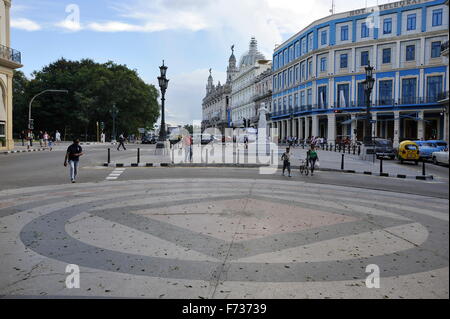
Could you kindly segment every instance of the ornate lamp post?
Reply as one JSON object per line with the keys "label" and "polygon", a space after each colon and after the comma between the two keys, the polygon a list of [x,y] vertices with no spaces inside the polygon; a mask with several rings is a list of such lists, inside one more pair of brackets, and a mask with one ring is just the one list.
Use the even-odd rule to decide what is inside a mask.
{"label": "ornate lamp post", "polygon": [[163,64],[161,67],[160,65],[160,70],[161,76],[157,78],[159,79],[158,80],[162,95],[161,116],[161,123],[158,142],[156,146],[157,149],[161,149],[165,148],[165,147],[167,136],[165,120],[165,95],[168,85],[169,80],[166,78],[166,74],[168,67],[164,65],[164,60],[163,59]]}
{"label": "ornate lamp post", "polygon": [[370,60],[365,68],[366,75],[366,79],[363,83],[365,92],[366,102],[366,126],[364,140],[364,145],[368,145],[372,143],[372,119],[370,110],[371,104],[371,95],[375,81],[373,77],[373,73],[374,67],[370,66]]}

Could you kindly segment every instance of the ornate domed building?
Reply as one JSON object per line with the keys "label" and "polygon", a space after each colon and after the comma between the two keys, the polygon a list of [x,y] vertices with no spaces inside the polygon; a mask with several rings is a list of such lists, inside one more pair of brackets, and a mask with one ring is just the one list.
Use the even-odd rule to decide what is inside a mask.
{"label": "ornate domed building", "polygon": [[240,58],[239,70],[234,73],[231,83],[231,121],[230,126],[236,128],[249,126],[256,127],[258,120],[258,112],[257,107],[259,104],[255,103],[255,98],[258,94],[256,87],[257,87],[258,79],[261,74],[271,69],[271,61],[266,59],[263,54],[258,51],[257,41],[253,36],[250,41],[249,50]]}

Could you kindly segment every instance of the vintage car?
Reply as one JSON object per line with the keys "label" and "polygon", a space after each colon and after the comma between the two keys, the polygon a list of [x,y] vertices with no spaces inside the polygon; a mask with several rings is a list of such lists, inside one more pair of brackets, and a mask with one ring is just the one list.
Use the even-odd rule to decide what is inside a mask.
{"label": "vintage car", "polygon": [[433,163],[437,165],[440,164],[449,165],[449,152],[447,151],[443,151],[439,152],[434,152],[432,155],[432,159]]}
{"label": "vintage car", "polygon": [[401,163],[403,164],[404,161],[411,161],[415,162],[416,166],[419,163],[420,157],[419,147],[415,142],[406,140],[400,143],[398,150],[397,156]]}
{"label": "vintage car", "polygon": [[437,152],[442,150],[441,149],[435,142],[429,141],[414,141],[419,147],[420,158],[423,159],[431,159],[432,155],[433,152]]}

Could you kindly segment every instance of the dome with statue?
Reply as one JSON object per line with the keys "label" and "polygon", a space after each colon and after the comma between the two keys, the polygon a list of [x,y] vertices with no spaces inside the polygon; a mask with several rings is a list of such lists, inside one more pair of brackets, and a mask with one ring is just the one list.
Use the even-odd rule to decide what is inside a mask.
{"label": "dome with statue", "polygon": [[241,57],[239,68],[252,66],[259,60],[264,60],[266,59],[264,55],[258,51],[257,42],[257,41],[253,36],[250,42],[249,51]]}

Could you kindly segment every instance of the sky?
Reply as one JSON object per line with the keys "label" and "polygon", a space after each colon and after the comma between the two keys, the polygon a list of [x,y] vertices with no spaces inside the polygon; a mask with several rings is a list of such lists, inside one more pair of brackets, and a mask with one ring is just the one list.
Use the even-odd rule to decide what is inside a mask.
{"label": "sky", "polygon": [[[206,83],[211,67],[215,84],[219,81],[224,84],[231,45],[235,45],[235,53],[238,60],[248,49],[250,39],[253,35],[258,40],[259,50],[270,60],[275,46],[280,44],[314,21],[330,14],[332,0],[126,0],[12,0],[11,19],[11,47],[22,52],[23,72],[30,78],[31,73],[63,57],[70,60],[89,58],[100,63],[111,61],[135,69],[145,82],[157,86],[157,78],[163,58],[168,67],[167,76],[170,81],[166,96],[166,122],[176,125],[183,125],[201,119],[201,104],[206,92]],[[335,0],[335,9],[337,13],[389,2],[389,0]]]}

